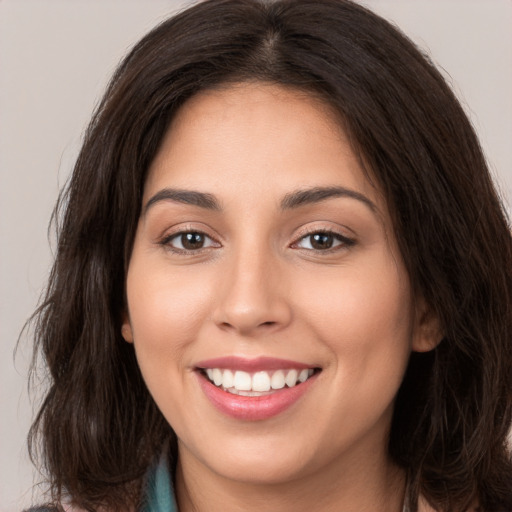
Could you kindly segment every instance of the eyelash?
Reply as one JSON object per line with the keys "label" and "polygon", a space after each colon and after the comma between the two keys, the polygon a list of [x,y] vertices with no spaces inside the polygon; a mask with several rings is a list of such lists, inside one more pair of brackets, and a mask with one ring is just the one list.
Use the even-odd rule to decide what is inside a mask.
{"label": "eyelash", "polygon": [[215,243],[220,248],[220,244],[214,239],[203,231],[195,229],[185,229],[180,231],[176,232],[164,237],[159,243],[163,246],[168,250],[176,254],[187,255],[194,255],[202,253],[205,250],[209,249],[212,246],[205,247],[201,247],[197,249],[193,249],[177,248],[172,246],[171,242],[176,239],[179,239],[185,235],[190,234],[199,235],[213,242],[212,247]]}
{"label": "eyelash", "polygon": [[[303,251],[312,251],[316,253],[331,253],[354,246],[356,241],[341,234],[335,231],[327,229],[314,229],[304,233],[294,242],[289,247],[305,250]],[[176,254],[187,255],[194,255],[199,254],[212,247],[216,248],[220,247],[220,243],[203,231],[191,229],[187,229],[170,234],[164,238],[158,243],[168,250]],[[173,247],[171,243],[174,239],[179,239],[185,235],[193,235],[201,236],[209,240],[213,243],[206,247],[202,247],[195,249],[189,249]],[[304,248],[298,247],[298,244],[304,240],[315,235],[320,235],[331,236],[334,240],[339,242],[339,244],[326,249]]]}
{"label": "eyelash", "polygon": [[[300,242],[315,235],[323,235],[330,236],[336,241],[340,242],[339,244],[334,246],[327,249],[318,249],[310,248],[312,249],[301,248],[306,251],[313,251],[316,253],[330,253],[334,252],[354,246],[356,242],[355,240],[347,237],[336,231],[328,229],[313,229],[301,234],[299,238],[291,244],[291,247],[297,246]],[[301,249],[300,246],[296,248]]]}

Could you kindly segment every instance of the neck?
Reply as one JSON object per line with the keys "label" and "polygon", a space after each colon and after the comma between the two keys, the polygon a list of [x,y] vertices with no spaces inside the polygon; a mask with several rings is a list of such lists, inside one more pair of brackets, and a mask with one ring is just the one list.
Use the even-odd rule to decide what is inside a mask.
{"label": "neck", "polygon": [[307,512],[314,510],[320,512],[368,512],[378,510],[382,512],[402,512],[405,489],[405,475],[401,470],[391,463],[385,454],[379,455],[375,453],[364,458],[350,457],[335,461],[331,466],[319,472],[303,475],[294,480],[269,484],[265,483],[239,482],[227,479],[203,466],[200,462],[191,457],[179,457],[176,477],[176,487],[179,510],[183,512],[233,512],[243,510],[247,512],[260,512],[261,510]]}

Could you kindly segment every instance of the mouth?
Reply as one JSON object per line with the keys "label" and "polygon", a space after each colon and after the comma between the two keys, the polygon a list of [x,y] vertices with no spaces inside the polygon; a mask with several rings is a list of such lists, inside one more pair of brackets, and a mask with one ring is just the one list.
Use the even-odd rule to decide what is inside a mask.
{"label": "mouth", "polygon": [[236,357],[226,357],[198,363],[195,368],[201,389],[212,404],[221,412],[236,419],[253,421],[267,419],[277,415],[289,408],[308,392],[322,369],[319,367],[296,362],[270,358],[247,359]]}
{"label": "mouth", "polygon": [[304,368],[280,369],[269,371],[262,370],[250,373],[242,370],[215,368],[200,369],[200,371],[212,384],[226,392],[241,396],[264,396],[285,388],[292,388],[305,382],[316,373],[320,372],[320,368]]}

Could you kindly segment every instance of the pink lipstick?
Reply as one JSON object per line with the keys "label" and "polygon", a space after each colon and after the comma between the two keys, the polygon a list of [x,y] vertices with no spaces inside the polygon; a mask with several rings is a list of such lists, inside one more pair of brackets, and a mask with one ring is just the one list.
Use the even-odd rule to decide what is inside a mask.
{"label": "pink lipstick", "polygon": [[264,420],[280,414],[298,401],[313,385],[320,370],[318,367],[295,361],[264,357],[250,359],[232,356],[201,361],[196,366],[196,374],[200,387],[208,399],[220,412],[237,419],[252,421]]}

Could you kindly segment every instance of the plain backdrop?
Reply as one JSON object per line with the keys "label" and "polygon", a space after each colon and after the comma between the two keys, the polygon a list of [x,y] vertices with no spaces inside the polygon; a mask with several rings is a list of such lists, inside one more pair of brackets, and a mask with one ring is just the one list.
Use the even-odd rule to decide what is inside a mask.
{"label": "plain backdrop", "polygon": [[[17,511],[41,499],[39,488],[32,485],[39,480],[29,461],[25,446],[32,411],[27,392],[27,370],[30,357],[30,340],[23,336],[15,359],[14,349],[24,322],[35,308],[49,271],[52,258],[47,229],[53,205],[72,168],[89,117],[118,61],[137,40],[154,25],[189,2],[154,0],[0,0],[0,366],[0,512]],[[479,134],[491,167],[509,209],[512,191],[512,2],[508,0],[368,0],[361,2],[398,24],[439,65],[457,93]]]}

